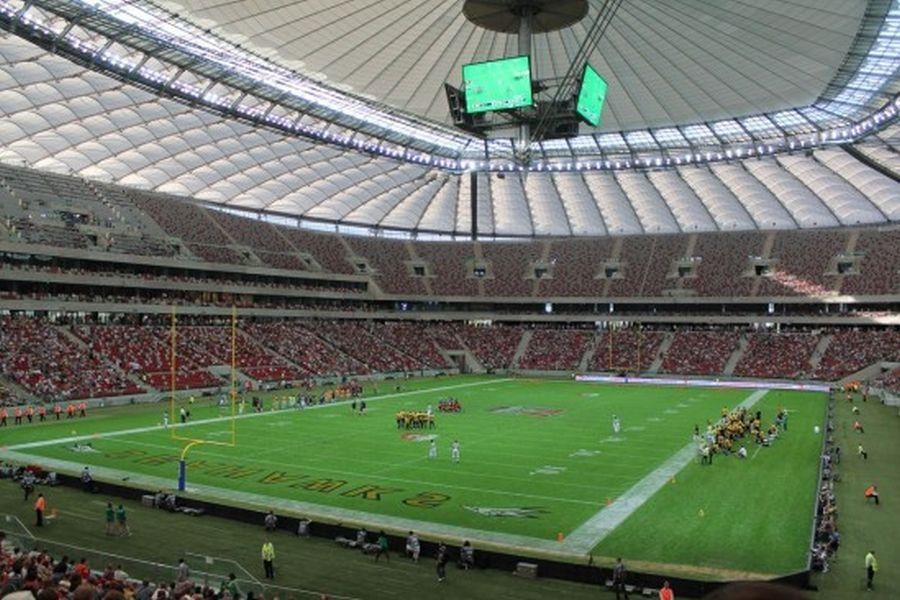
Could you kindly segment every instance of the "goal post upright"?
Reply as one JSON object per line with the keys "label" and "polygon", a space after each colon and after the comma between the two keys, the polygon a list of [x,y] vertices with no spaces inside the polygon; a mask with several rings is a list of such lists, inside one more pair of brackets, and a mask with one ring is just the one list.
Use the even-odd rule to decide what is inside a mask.
{"label": "goal post upright", "polygon": [[169,417],[171,437],[175,440],[175,431],[176,417],[175,410],[177,395],[177,323],[176,305],[173,304],[171,308],[170,339],[170,388]]}
{"label": "goal post upright", "polygon": [[210,445],[230,447],[236,447],[236,411],[237,389],[237,309],[236,305],[232,305],[231,320],[231,350],[230,397],[231,403],[230,426],[230,441],[222,441],[196,438],[177,434],[175,430],[183,426],[187,423],[176,423],[174,420],[176,397],[177,319],[174,305],[172,309],[171,344],[171,362],[172,366],[171,381],[171,408],[173,425],[170,429],[173,440],[185,442],[178,463],[177,491],[184,492],[187,488],[187,456],[190,450],[196,446],[203,445]]}
{"label": "goal post upright", "polygon": [[236,446],[236,423],[235,416],[237,397],[237,309],[235,304],[232,305],[231,326],[231,371],[230,392],[229,394],[231,406],[231,444]]}

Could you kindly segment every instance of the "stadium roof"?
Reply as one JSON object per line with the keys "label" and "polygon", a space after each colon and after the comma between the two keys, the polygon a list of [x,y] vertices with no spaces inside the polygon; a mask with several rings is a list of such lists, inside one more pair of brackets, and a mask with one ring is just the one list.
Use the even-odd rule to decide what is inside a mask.
{"label": "stadium roof", "polygon": [[[13,33],[0,38],[4,82],[0,87],[0,160],[187,196],[233,207],[273,211],[314,221],[447,233],[468,231],[469,223],[467,170],[513,171],[511,140],[484,141],[447,126],[443,81],[458,84],[461,64],[515,53],[515,38],[478,29],[461,16],[462,2],[380,0],[376,2],[230,2],[202,0],[160,6],[142,0],[0,0],[0,22]],[[900,7],[897,0],[846,1],[842,0],[634,0],[624,3],[588,60],[610,80],[611,90],[602,130],[567,141],[540,142],[533,170],[612,170],[654,166],[672,167],[812,148],[859,138],[895,119],[900,63]],[[896,220],[896,214],[873,200],[845,194],[833,204],[815,198],[824,192],[782,194],[735,173],[738,189],[715,188],[687,202],[680,182],[607,175],[480,178],[479,230],[490,235],[591,234],[815,226]],[[596,0],[584,22],[566,30],[535,36],[534,68],[541,79],[561,76],[601,1]],[[780,177],[800,191],[829,173],[784,159],[768,159]],[[720,200],[736,209],[717,213]],[[712,173],[722,181],[727,164]]]}
{"label": "stadium roof", "polygon": [[[846,58],[864,16],[867,2],[838,0],[630,0],[623,3],[587,60],[609,81],[610,89],[601,131],[617,131],[700,122],[772,112],[811,104],[823,93]],[[238,2],[218,0],[171,1],[166,6],[225,38],[340,87],[434,121],[450,124],[443,82],[460,85],[462,64],[517,55],[517,35],[479,29],[463,16],[461,1],[431,0],[393,0],[336,2],[329,0]],[[532,72],[537,80],[563,77],[603,1],[591,0],[588,16],[572,27],[534,36]]]}

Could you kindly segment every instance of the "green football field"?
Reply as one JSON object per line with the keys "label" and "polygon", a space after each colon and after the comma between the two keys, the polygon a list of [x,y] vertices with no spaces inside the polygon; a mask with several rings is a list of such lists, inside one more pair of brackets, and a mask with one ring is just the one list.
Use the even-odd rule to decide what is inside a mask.
{"label": "green football field", "polygon": [[[94,410],[87,418],[12,427],[0,431],[1,455],[73,473],[90,464],[97,478],[151,488],[174,487],[181,452],[190,439],[211,442],[192,446],[187,454],[189,494],[224,503],[274,509],[277,513],[403,532],[412,528],[428,539],[473,540],[474,544],[572,560],[623,556],[637,569],[716,578],[780,574],[804,569],[811,531],[821,435],[813,431],[824,419],[824,395],[812,393],[647,386],[617,386],[569,381],[475,377],[442,378],[405,381],[398,393],[392,384],[366,390],[367,415],[355,415],[347,402],[304,409],[271,410],[272,396],[268,394],[265,413],[223,419],[207,398],[191,407],[193,424],[166,430],[161,425],[164,404]],[[789,409],[789,430],[770,448],[748,444],[750,458],[717,457],[711,467],[698,464],[692,428],[718,418],[723,406],[760,409],[767,424],[780,406]],[[429,404],[435,408],[437,427],[432,430],[398,430],[394,414],[400,410],[424,410]],[[436,413],[439,399],[453,396],[464,406],[460,414]],[[460,440],[460,463],[450,460],[451,441]],[[617,436],[612,429],[612,415],[619,416],[623,429]],[[434,435],[438,457],[428,458],[429,441]],[[225,446],[235,426],[237,446]]]}

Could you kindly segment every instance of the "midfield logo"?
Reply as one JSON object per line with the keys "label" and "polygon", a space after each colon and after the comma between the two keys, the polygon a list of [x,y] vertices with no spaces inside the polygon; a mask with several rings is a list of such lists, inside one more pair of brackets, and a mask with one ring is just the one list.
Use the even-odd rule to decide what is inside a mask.
{"label": "midfield logo", "polygon": [[469,506],[465,506],[463,508],[482,516],[492,517],[517,518],[539,518],[539,515],[548,513],[549,511],[541,507],[497,508]]}
{"label": "midfield logo", "polygon": [[404,433],[400,438],[407,441],[420,442],[426,442],[437,439],[438,436],[434,434],[428,434]]}
{"label": "midfield logo", "polygon": [[499,406],[491,409],[491,413],[504,414],[509,414],[536,417],[546,417],[553,416],[563,413],[562,409],[547,408],[539,407],[515,406]]}
{"label": "midfield logo", "polygon": [[93,447],[91,443],[83,444],[77,443],[68,448],[72,451],[81,453],[90,452],[97,452],[97,450]]}

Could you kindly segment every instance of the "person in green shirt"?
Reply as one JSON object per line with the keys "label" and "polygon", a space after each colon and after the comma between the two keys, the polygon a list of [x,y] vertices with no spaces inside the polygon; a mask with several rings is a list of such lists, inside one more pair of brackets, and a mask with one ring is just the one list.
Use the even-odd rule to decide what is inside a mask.
{"label": "person in green shirt", "polygon": [[274,563],[275,553],[274,546],[270,540],[266,539],[262,546],[261,553],[264,567],[265,577],[269,579],[274,579]]}
{"label": "person in green shirt", "polygon": [[118,527],[118,531],[119,535],[124,535],[131,536],[131,534],[127,521],[126,511],[123,504],[119,504],[115,512],[116,519]]}
{"label": "person in green shirt", "polygon": [[375,555],[375,559],[376,563],[379,559],[383,554],[389,563],[388,539],[383,529],[379,534],[377,541],[378,550]]}
{"label": "person in green shirt", "polygon": [[113,506],[111,502],[108,502],[106,506],[105,513],[106,535],[113,535],[115,528],[115,511]]}
{"label": "person in green shirt", "polygon": [[222,583],[222,591],[228,594],[232,600],[236,600],[241,597],[241,592],[234,573],[232,571],[229,575],[227,580]]}

